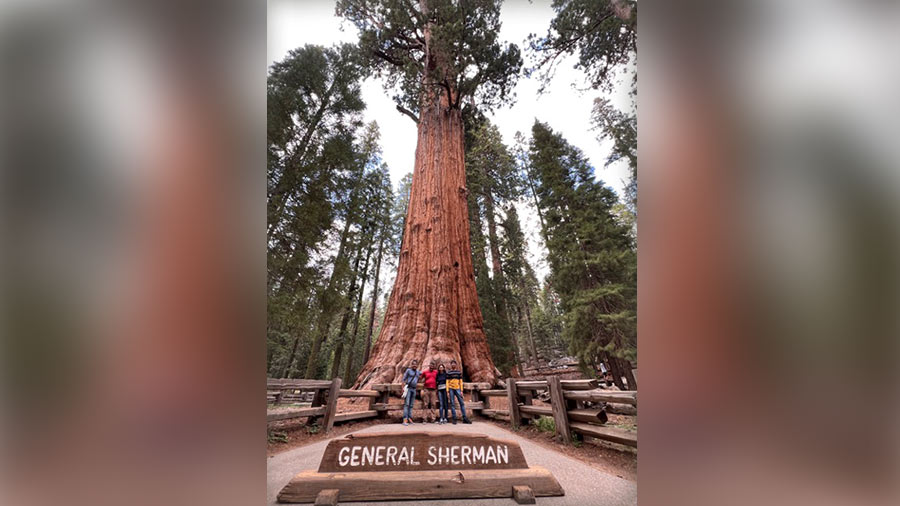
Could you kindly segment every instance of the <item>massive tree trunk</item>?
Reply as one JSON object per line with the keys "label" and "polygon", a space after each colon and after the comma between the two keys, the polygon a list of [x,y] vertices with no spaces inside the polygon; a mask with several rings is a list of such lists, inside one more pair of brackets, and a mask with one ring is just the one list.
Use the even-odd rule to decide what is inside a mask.
{"label": "massive tree trunk", "polygon": [[417,149],[410,198],[396,278],[380,333],[369,360],[359,374],[355,385],[364,388],[373,383],[399,382],[404,367],[414,358],[425,364],[433,360],[448,364],[451,359],[459,361],[465,376],[472,381],[495,383],[498,376],[487,345],[476,291],[469,234],[464,159],[463,124],[459,108],[451,105],[446,93],[431,95],[424,103],[419,116]]}

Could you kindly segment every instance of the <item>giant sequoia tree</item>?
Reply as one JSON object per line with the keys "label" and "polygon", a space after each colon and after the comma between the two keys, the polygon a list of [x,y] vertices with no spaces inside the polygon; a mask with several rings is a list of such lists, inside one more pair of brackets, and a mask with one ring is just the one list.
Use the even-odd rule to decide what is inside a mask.
{"label": "giant sequoia tree", "polygon": [[498,41],[500,4],[495,0],[386,0],[338,0],[337,12],[360,29],[360,47],[370,58],[369,64],[386,80],[387,87],[394,92],[398,109],[418,123],[418,136],[412,186],[396,279],[378,340],[356,382],[358,386],[399,380],[402,368],[412,359],[460,360],[465,375],[472,380],[494,382],[498,376],[487,346],[477,297],[470,246],[464,156],[464,132],[460,106],[465,99],[487,109],[505,101],[522,65],[517,46],[502,47]]}

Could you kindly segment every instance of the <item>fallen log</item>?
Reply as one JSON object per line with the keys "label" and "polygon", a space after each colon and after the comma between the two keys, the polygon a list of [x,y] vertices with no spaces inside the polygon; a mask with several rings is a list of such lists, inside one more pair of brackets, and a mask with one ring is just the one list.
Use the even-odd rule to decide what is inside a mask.
{"label": "fallen log", "polygon": [[568,400],[595,402],[606,402],[630,404],[636,407],[637,401],[637,396],[635,391],[611,391],[596,389],[584,391],[564,391],[564,398]]}
{"label": "fallen log", "polygon": [[623,415],[635,416],[637,415],[637,411],[636,407],[628,404],[610,403],[606,403],[606,409],[608,413]]}
{"label": "fallen log", "polygon": [[593,408],[589,409],[577,409],[566,411],[570,421],[590,423],[598,423],[603,424],[608,421],[607,412],[602,408]]}
{"label": "fallen log", "polygon": [[287,419],[308,417],[313,416],[319,416],[323,415],[325,410],[324,407],[317,407],[313,408],[306,408],[284,411],[273,413],[267,413],[267,422],[269,422]]}
{"label": "fallen log", "polygon": [[362,411],[338,414],[334,416],[334,422],[341,422],[358,419],[373,417],[377,416],[378,412],[375,410],[368,410],[366,411]]}
{"label": "fallen log", "polygon": [[637,433],[613,427],[592,425],[585,423],[576,422],[570,424],[570,428],[576,432],[582,435],[633,447],[637,448]]}
{"label": "fallen log", "polygon": [[345,389],[341,389],[339,393],[339,397],[377,397],[379,394],[379,392],[375,390],[359,390]]}

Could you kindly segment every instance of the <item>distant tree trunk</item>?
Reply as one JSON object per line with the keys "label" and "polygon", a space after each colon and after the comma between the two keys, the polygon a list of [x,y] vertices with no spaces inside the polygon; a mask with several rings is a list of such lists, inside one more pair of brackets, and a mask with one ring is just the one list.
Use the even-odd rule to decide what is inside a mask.
{"label": "distant tree trunk", "polygon": [[507,300],[507,289],[500,256],[499,239],[497,232],[495,209],[492,191],[489,186],[485,192],[485,211],[488,227],[488,236],[492,262],[495,307],[506,335],[509,339],[512,357],[510,357],[521,375],[521,371],[517,340],[511,331],[511,322]]}
{"label": "distant tree trunk", "polygon": [[289,371],[292,364],[297,351],[300,339],[299,334],[294,339],[292,347],[287,360],[283,367],[279,376],[283,378],[288,376]]}
{"label": "distant tree trunk", "polygon": [[349,300],[345,305],[335,347],[333,355],[332,366],[329,377],[333,379],[337,377],[337,373],[342,356],[344,336],[349,322],[349,318],[352,311],[351,304]]}
{"label": "distant tree trunk", "polygon": [[354,360],[354,350],[359,328],[359,321],[363,298],[364,288],[368,279],[368,274],[369,262],[372,251],[372,245],[370,242],[366,255],[362,272],[362,278],[359,287],[358,297],[356,305],[356,311],[354,317],[354,322],[347,354],[347,359],[344,377],[349,379]]}
{"label": "distant tree trunk", "polygon": [[[502,284],[503,276],[502,265],[500,257],[499,242],[496,227],[496,220],[493,197],[489,188],[485,193],[485,211],[488,227],[489,240],[492,262],[493,278]],[[501,285],[499,288],[502,289]]]}
{"label": "distant tree trunk", "polygon": [[624,371],[624,375],[628,383],[629,390],[637,390],[637,385],[635,376],[634,376],[631,363],[625,359],[619,359],[621,363],[621,367]]}
{"label": "distant tree trunk", "polygon": [[544,219],[542,210],[538,202],[538,199],[534,182],[527,170],[526,170],[525,173],[526,179],[531,190],[532,196],[534,201],[534,205],[538,215],[541,227],[541,234],[545,241],[546,239],[546,227]]}
{"label": "distant tree trunk", "polygon": [[522,361],[520,357],[519,340],[517,335],[509,326],[509,332],[510,342],[513,358],[514,369],[520,378],[523,374]]}
{"label": "distant tree trunk", "polygon": [[377,256],[373,290],[372,295],[372,308],[370,312],[364,356],[364,363],[368,362],[370,353],[371,339],[373,333],[374,323],[377,307],[380,270],[382,259],[384,243],[384,237],[382,237],[380,242]]}
{"label": "distant tree trunk", "polygon": [[419,363],[459,361],[465,376],[473,381],[495,383],[498,376],[487,345],[475,284],[470,241],[464,159],[463,124],[455,90],[431,86],[425,95],[419,116],[417,149],[410,198],[396,278],[382,327],[371,356],[357,377],[356,386],[364,388],[373,383],[399,382],[402,371],[397,366],[418,358]]}
{"label": "distant tree trunk", "polygon": [[339,366],[342,359],[343,349],[344,342],[346,338],[346,331],[350,315],[353,311],[353,298],[357,289],[357,280],[359,277],[359,267],[361,255],[362,241],[355,252],[355,262],[349,290],[346,301],[339,331],[336,339],[336,343],[333,356],[330,378],[336,378],[339,370]]}
{"label": "distant tree trunk", "polygon": [[533,330],[531,319],[531,315],[530,308],[526,301],[523,305],[524,307],[526,326],[530,349],[532,360],[536,363],[538,359],[538,355],[536,349]]}
{"label": "distant tree trunk", "polygon": [[343,261],[351,222],[351,212],[345,218],[345,225],[343,230],[334,268],[331,274],[326,288],[322,293],[320,301],[320,314],[316,331],[313,336],[313,340],[304,378],[314,379],[319,358],[319,353],[322,341],[328,335],[334,314],[334,301],[337,282],[341,276],[339,267]]}
{"label": "distant tree trunk", "polygon": [[625,372],[621,366],[621,362],[618,358],[605,353],[604,353],[606,360],[609,365],[615,385],[622,390],[628,390],[622,379],[625,374]]}

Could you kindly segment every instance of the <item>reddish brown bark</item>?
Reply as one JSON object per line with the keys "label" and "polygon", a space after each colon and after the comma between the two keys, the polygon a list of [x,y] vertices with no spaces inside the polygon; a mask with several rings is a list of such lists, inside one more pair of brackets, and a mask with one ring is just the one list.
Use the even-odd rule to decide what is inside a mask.
{"label": "reddish brown bark", "polygon": [[414,358],[425,364],[433,360],[447,364],[452,359],[459,361],[464,374],[472,381],[496,383],[497,375],[483,330],[483,322],[476,291],[470,244],[464,160],[463,125],[460,110],[449,106],[446,95],[423,106],[419,117],[417,149],[410,198],[396,279],[389,301],[384,322],[370,358],[359,374],[355,385],[364,388],[373,383],[398,382],[406,366]]}

